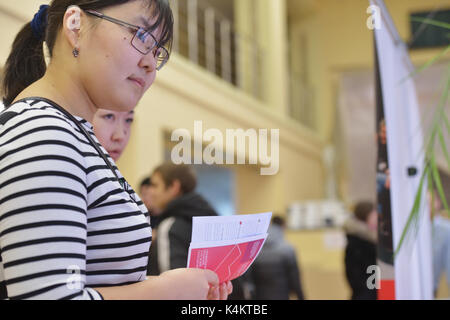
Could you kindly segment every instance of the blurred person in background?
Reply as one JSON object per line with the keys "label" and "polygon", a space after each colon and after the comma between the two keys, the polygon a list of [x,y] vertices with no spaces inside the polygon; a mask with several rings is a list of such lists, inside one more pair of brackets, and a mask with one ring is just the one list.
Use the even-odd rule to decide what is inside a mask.
{"label": "blurred person in background", "polygon": [[273,216],[268,232],[268,237],[261,251],[251,267],[251,275],[254,286],[254,299],[259,300],[288,300],[292,298],[303,300],[305,299],[301,283],[300,271],[297,261],[297,256],[294,247],[284,240],[285,220],[280,216]]}
{"label": "blurred person in background", "polygon": [[432,202],[430,196],[430,205],[433,201],[434,210],[430,210],[430,214],[432,214],[432,232],[433,274],[433,286],[434,296],[436,297],[443,274],[445,274],[447,282],[447,287],[450,288],[450,219],[444,212],[442,202],[436,191]]}
{"label": "blurred person in background", "polygon": [[376,253],[377,231],[377,225],[378,215],[374,203],[368,201],[364,201],[356,204],[353,215],[345,222],[344,229],[347,239],[347,243],[345,251],[345,264],[346,278],[352,290],[351,300],[377,300],[377,290],[372,290],[368,288],[367,283],[369,276],[367,272],[368,267],[376,264],[377,255]]}
{"label": "blurred person in background", "polygon": [[156,239],[156,228],[158,224],[159,217],[158,217],[160,212],[153,207],[151,200],[151,178],[148,176],[143,179],[140,184],[139,191],[140,196],[148,210],[150,214],[152,231],[153,230],[155,231],[154,232],[152,236],[153,239]]}
{"label": "blurred person in background", "polygon": [[141,181],[139,188],[139,193],[141,197],[141,198],[148,209],[150,209],[151,205],[150,197],[150,193],[151,181],[150,176],[144,177]]}
{"label": "blurred person in background", "polygon": [[159,212],[159,219],[157,227],[158,239],[154,241],[154,245],[150,252],[151,257],[148,271],[150,275],[156,275],[165,271],[187,266],[188,251],[191,240],[192,226],[192,217],[197,216],[217,216],[216,212],[202,196],[195,192],[197,181],[195,172],[190,166],[182,164],[176,165],[170,162],[166,162],[155,168],[151,176],[151,185],[149,190],[150,200],[155,211]]}
{"label": "blurred person in background", "polygon": [[[148,275],[155,275],[170,270],[187,266],[188,255],[192,232],[192,218],[195,216],[219,216],[213,208],[203,197],[195,191],[197,186],[197,178],[193,167],[184,164],[176,165],[170,162],[166,162],[155,168],[150,178],[151,182],[150,190],[150,201],[153,208],[157,213],[158,217],[158,222],[156,227],[157,237],[150,250],[150,256],[148,270]],[[240,292],[239,287],[235,286],[238,281],[237,279],[227,284],[233,290],[227,299],[231,299]]]}
{"label": "blurred person in background", "polygon": [[[104,109],[100,109],[95,113],[92,124],[94,128],[94,132],[99,141],[116,163],[123,153],[127,146],[131,135],[132,124],[134,121],[134,111],[124,112],[115,111]],[[141,182],[139,190],[139,195],[146,207],[150,215],[150,224],[152,228],[156,228],[157,222],[157,215],[151,206],[150,195],[150,186],[151,184],[150,177],[146,177]],[[153,231],[152,238],[156,238],[156,234]]]}
{"label": "blurred person in background", "polygon": [[[117,162],[127,145],[129,141],[131,130],[131,125],[134,119],[134,112],[120,112],[103,109],[99,109],[94,116],[93,122],[94,132],[102,146],[106,149],[109,155]],[[141,182],[139,191],[139,195],[143,203],[147,209],[150,215],[150,225],[152,229],[152,241],[153,243],[150,248],[149,253],[153,252],[157,235],[156,226],[157,228],[157,215],[155,215],[151,207],[150,193],[151,181],[150,177],[146,177]],[[153,265],[153,261],[149,261],[148,266]],[[150,253],[148,257],[152,256]],[[158,275],[158,273],[152,275]]]}
{"label": "blurred person in background", "polygon": [[134,111],[124,112],[102,109],[98,109],[94,116],[92,123],[94,128],[94,132],[97,138],[102,145],[116,163],[125,149],[129,141],[131,132],[131,126],[134,120]]}

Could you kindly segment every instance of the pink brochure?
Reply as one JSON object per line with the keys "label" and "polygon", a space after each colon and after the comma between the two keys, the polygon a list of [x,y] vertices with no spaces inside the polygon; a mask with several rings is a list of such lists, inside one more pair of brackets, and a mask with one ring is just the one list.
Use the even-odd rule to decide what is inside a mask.
{"label": "pink brochure", "polygon": [[266,236],[262,237],[250,238],[247,240],[239,240],[239,242],[226,245],[226,244],[217,246],[208,244],[203,246],[199,245],[195,248],[191,246],[189,250],[189,257],[188,268],[198,268],[211,270],[217,273],[220,283],[235,279],[244,274],[256,258],[258,255],[265,241]]}
{"label": "pink brochure", "polygon": [[235,279],[245,273],[258,255],[267,237],[267,230],[270,223],[271,213],[242,216],[244,215],[225,217],[208,217],[194,218],[193,223],[193,232],[191,246],[190,244],[187,268],[199,268],[212,270],[218,274],[220,283]]}

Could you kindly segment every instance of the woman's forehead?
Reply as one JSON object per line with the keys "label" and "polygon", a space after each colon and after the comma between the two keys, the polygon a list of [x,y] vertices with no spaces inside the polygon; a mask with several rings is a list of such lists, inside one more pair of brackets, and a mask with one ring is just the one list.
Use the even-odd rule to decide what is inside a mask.
{"label": "woman's forehead", "polygon": [[154,28],[154,26],[159,17],[159,13],[156,8],[154,0],[149,3],[149,1],[141,0],[141,4],[140,9],[136,12],[135,10],[134,19],[136,23],[141,25],[147,29]]}
{"label": "woman's forehead", "polygon": [[152,28],[157,21],[159,16],[159,11],[158,13],[152,0],[152,5],[149,5],[148,1],[140,0],[142,1],[132,1],[117,7],[113,6],[107,9],[115,12],[113,13],[119,16],[127,22],[141,26],[147,29]]}
{"label": "woman's forehead", "polygon": [[155,36],[158,40],[161,35],[162,29],[162,24],[158,25],[156,25],[158,18],[159,17],[151,17],[147,15],[140,13],[135,17],[133,23],[139,26],[144,28],[144,30],[149,31],[151,31],[154,36]]}
{"label": "woman's forehead", "polygon": [[128,2],[120,7],[110,7],[111,13],[117,16],[111,16],[121,20],[142,28],[147,31],[151,32],[158,42],[165,41],[162,37],[166,37],[163,34],[166,28],[167,18],[165,14],[161,12],[156,0],[137,0]]}
{"label": "woman's forehead", "polygon": [[134,112],[133,110],[128,112],[127,111],[123,112],[115,112],[118,114],[124,117],[134,116]]}

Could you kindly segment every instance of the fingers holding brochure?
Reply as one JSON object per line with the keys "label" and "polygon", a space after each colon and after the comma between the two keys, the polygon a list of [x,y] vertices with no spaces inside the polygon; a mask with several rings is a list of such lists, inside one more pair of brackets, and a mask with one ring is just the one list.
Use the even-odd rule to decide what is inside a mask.
{"label": "fingers holding brochure", "polygon": [[219,277],[219,283],[226,283],[237,278],[246,272],[258,255],[267,237],[267,230],[270,223],[272,213],[263,213],[265,214],[243,215],[237,215],[229,217],[194,217],[193,222],[192,241],[190,245],[188,259],[188,268],[193,268],[208,269],[214,271]]}

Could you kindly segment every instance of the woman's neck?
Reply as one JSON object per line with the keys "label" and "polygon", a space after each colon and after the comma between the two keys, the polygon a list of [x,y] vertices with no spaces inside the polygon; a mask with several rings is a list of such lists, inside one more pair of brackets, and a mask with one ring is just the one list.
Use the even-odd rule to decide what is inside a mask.
{"label": "woman's neck", "polygon": [[59,68],[56,66],[49,65],[46,74],[40,79],[22,91],[16,99],[16,101],[21,99],[34,96],[46,98],[53,101],[58,104],[74,116],[80,117],[91,123],[94,115],[97,110],[97,108],[92,101],[80,83],[70,76],[71,72],[65,72],[65,68]]}

